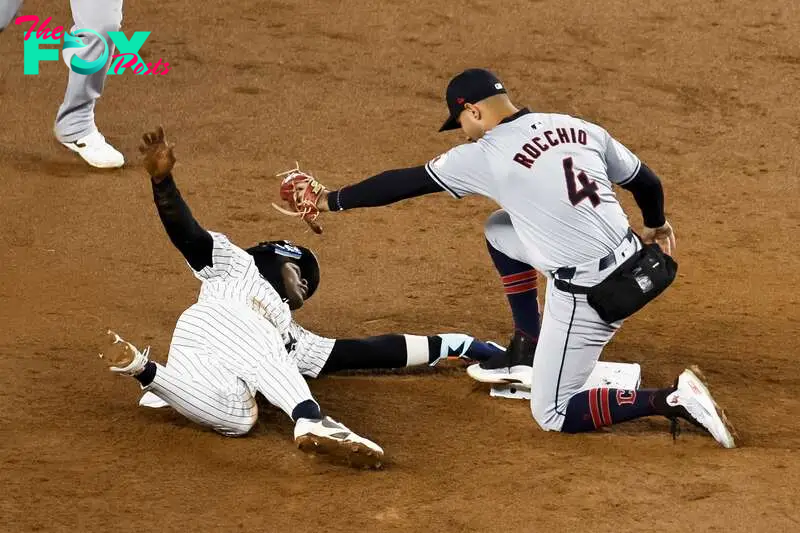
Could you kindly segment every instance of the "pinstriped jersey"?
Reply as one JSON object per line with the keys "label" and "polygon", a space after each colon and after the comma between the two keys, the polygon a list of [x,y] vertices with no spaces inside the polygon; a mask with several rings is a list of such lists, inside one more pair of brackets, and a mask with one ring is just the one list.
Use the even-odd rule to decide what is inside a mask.
{"label": "pinstriped jersey", "polygon": [[[260,331],[263,326],[260,322],[266,319],[280,334],[289,357],[294,360],[302,374],[316,378],[331,353],[335,340],[314,334],[293,321],[290,309],[270,283],[261,276],[252,256],[234,244],[223,234],[209,232],[213,240],[212,265],[193,272],[202,282],[197,305],[186,311],[185,317],[193,317],[197,325],[192,332],[183,331],[182,320],[176,329],[176,334],[196,338],[195,343],[203,343],[200,338],[219,337],[213,339],[216,345],[220,339],[230,350],[215,353],[227,353],[231,350],[242,350],[241,334],[231,333],[242,327],[252,331]],[[270,343],[261,347],[262,352],[277,356],[273,352],[279,348]],[[248,354],[231,354],[222,358],[241,359]],[[247,351],[252,351],[252,347],[247,345]]]}
{"label": "pinstriped jersey", "polygon": [[427,163],[425,167],[431,178],[456,198],[476,193],[493,199],[509,214],[514,228],[526,249],[529,263],[546,276],[558,268],[579,265],[603,257],[619,245],[630,226],[612,188],[612,184],[622,185],[632,179],[641,167],[639,159],[601,127],[568,115],[533,113],[524,110],[489,131],[478,141],[457,146]]}
{"label": "pinstriped jersey", "polygon": [[270,283],[262,277],[252,256],[229,241],[225,235],[213,232],[209,232],[213,240],[212,265],[194,272],[195,276],[203,282],[198,297],[198,302],[213,300],[231,302],[246,306],[272,323],[288,342],[287,333],[292,320],[290,309]]}

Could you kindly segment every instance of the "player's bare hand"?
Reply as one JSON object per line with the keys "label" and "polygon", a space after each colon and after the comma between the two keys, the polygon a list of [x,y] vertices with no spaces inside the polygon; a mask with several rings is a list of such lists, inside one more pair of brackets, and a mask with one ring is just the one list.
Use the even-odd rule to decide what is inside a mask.
{"label": "player's bare hand", "polygon": [[658,228],[651,228],[645,227],[642,233],[642,239],[645,244],[657,243],[667,255],[671,255],[676,248],[676,241],[674,231],[668,220],[664,225]]}
{"label": "player's bare hand", "polygon": [[142,145],[140,145],[139,150],[143,155],[144,166],[154,182],[159,183],[169,176],[173,168],[176,161],[173,150],[174,145],[167,142],[163,128],[160,125],[156,131],[145,133],[142,137]]}

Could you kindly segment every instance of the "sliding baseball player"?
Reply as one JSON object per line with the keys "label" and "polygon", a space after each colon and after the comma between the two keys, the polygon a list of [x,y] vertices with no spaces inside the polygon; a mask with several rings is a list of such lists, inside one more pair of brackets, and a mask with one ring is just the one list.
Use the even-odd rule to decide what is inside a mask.
{"label": "sliding baseball player", "polygon": [[360,339],[327,339],[311,333],[294,322],[290,310],[299,308],[317,289],[320,280],[318,263],[312,251],[285,241],[265,242],[243,251],[222,234],[205,231],[195,219],[179,192],[171,172],[176,158],[161,129],[144,135],[141,149],[151,179],[155,203],[166,232],[202,284],[197,302],[183,312],[175,328],[166,366],[150,360],[150,347],[141,350],[110,331],[111,347],[102,354],[116,373],[134,377],[142,388],[193,421],[228,436],[244,436],[255,424],[258,412],[254,395],[258,392],[295,421],[295,442],[301,450],[329,455],[355,466],[380,467],[384,453],[381,447],[324,414],[302,376],[315,377],[322,373],[359,368],[392,368],[423,364],[433,365],[450,356],[483,361],[498,353],[498,348],[461,334],[446,334],[434,336],[390,335]]}

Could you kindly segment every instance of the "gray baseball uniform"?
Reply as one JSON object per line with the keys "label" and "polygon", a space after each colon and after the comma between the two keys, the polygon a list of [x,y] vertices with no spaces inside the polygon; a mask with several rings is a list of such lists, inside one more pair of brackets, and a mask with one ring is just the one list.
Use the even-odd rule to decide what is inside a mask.
{"label": "gray baseball uniform", "polygon": [[[102,93],[106,77],[111,60],[102,70],[90,75],[84,75],[69,71],[69,78],[64,100],[57,112],[54,129],[57,138],[63,142],[75,142],[96,130],[94,115],[95,103]],[[106,39],[109,47],[109,58],[115,53],[114,45],[108,36],[109,32],[120,30],[122,19],[122,8],[123,0],[71,0],[70,4],[74,22],[71,32],[81,29],[90,29],[96,31]],[[79,34],[88,45],[79,51],[81,58],[88,60],[96,59],[103,51],[103,43],[92,34]],[[22,0],[0,0],[0,30],[11,23],[22,4]]]}
{"label": "gray baseball uniform", "polygon": [[[555,288],[553,280],[559,278],[559,269],[575,267],[572,283],[583,286],[595,286],[642,246],[639,240],[629,232],[629,224],[612,188],[612,184],[624,184],[635,176],[640,166],[639,159],[601,127],[567,115],[528,113],[497,126],[476,142],[458,146],[429,162],[425,168],[436,182],[458,199],[473,193],[494,199],[503,208],[491,216],[486,225],[485,236],[493,247],[510,257],[533,266],[548,278],[545,308],[533,366],[531,407],[534,418],[546,430],[561,430],[568,400],[579,391],[592,371],[604,347],[621,325],[605,323],[587,302],[585,295],[574,295]],[[615,257],[602,267],[597,260],[610,254]]]}
{"label": "gray baseball uniform", "polygon": [[14,19],[21,5],[23,0],[0,0],[0,31],[4,30]]}

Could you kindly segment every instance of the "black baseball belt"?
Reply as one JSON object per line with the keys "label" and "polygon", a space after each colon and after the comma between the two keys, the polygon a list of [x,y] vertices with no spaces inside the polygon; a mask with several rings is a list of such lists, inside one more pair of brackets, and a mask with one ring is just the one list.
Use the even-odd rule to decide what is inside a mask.
{"label": "black baseball belt", "polygon": [[[570,281],[575,275],[577,271],[577,267],[562,267],[557,269],[553,273],[554,277],[555,287],[563,291],[570,292],[574,294],[587,294],[590,287],[584,287],[573,285]],[[597,261],[598,272],[604,270],[617,264],[617,260],[614,249],[608,254]],[[625,241],[632,242],[635,237],[633,230],[629,228],[621,243],[615,249],[622,245]]]}

